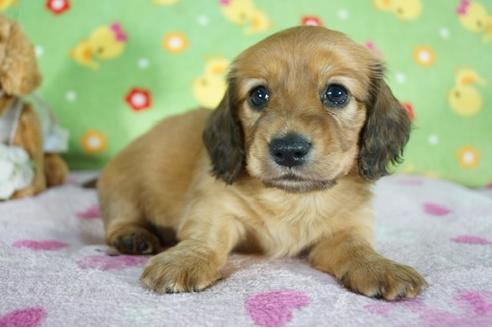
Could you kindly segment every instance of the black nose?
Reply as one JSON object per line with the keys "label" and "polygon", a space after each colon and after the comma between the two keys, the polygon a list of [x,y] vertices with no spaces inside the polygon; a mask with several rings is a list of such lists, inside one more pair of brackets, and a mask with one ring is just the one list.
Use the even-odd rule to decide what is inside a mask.
{"label": "black nose", "polygon": [[271,140],[269,147],[270,147],[270,153],[276,163],[282,166],[291,167],[302,165],[306,161],[306,156],[309,152],[312,144],[300,135],[293,133],[286,134],[288,135]]}

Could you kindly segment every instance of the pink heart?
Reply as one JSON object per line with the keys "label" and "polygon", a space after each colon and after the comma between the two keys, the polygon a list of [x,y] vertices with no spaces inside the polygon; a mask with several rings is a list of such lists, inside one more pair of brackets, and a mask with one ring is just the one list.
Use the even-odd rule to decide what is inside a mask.
{"label": "pink heart", "polygon": [[304,293],[296,291],[284,290],[286,291],[276,291],[258,294],[248,297],[245,304],[248,313],[257,326],[282,326],[288,323],[292,318],[292,310],[306,306],[309,302],[309,298]]}
{"label": "pink heart", "polygon": [[115,269],[116,270],[123,269],[129,267],[136,267],[145,264],[149,257],[143,256],[132,256],[128,255],[110,256],[94,255],[92,256],[88,256],[78,261],[79,267],[83,269],[96,269],[104,271]]}
{"label": "pink heart", "polygon": [[460,302],[464,302],[468,305],[468,309],[472,311],[474,315],[484,316],[489,315],[487,316],[492,316],[492,293],[485,291],[466,291],[468,292],[463,292],[455,296],[455,299]]}
{"label": "pink heart", "polygon": [[454,298],[456,303],[462,310],[450,312],[434,308],[431,306],[425,306],[419,309],[419,315],[424,321],[423,326],[455,326],[466,327],[471,326],[484,327],[488,327],[492,325],[492,306],[491,297],[492,293],[485,291],[467,291],[457,294]]}
{"label": "pink heart", "polygon": [[426,213],[431,215],[438,216],[443,216],[448,214],[452,211],[451,210],[441,205],[433,203],[428,202],[423,204],[423,208]]}
{"label": "pink heart", "polygon": [[368,311],[374,314],[376,314],[384,316],[388,316],[389,313],[393,307],[394,307],[392,303],[386,303],[379,302],[370,304],[364,306]]}
{"label": "pink heart", "polygon": [[467,235],[461,235],[451,239],[451,241],[458,243],[469,244],[474,244],[483,245],[492,244],[492,242],[486,239],[477,236]]}
{"label": "pink heart", "polygon": [[19,248],[28,248],[34,250],[58,250],[64,248],[68,246],[68,244],[64,242],[53,240],[36,241],[34,240],[18,240],[13,243],[13,246]]}
{"label": "pink heart", "polygon": [[46,310],[37,306],[32,308],[27,308],[23,309],[15,310],[4,315],[0,317],[0,327],[31,327],[38,326],[41,322],[46,316]]}
{"label": "pink heart", "polygon": [[77,217],[83,220],[88,220],[97,219],[101,218],[101,215],[99,207],[97,205],[93,205],[85,210],[77,213]]}
{"label": "pink heart", "polygon": [[492,182],[491,182],[487,184],[486,187],[488,189],[492,189]]}

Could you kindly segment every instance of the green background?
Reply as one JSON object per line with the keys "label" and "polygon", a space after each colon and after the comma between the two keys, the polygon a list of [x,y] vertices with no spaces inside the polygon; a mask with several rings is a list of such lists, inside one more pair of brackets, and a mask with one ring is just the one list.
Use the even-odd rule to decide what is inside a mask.
{"label": "green background", "polygon": [[[207,59],[214,57],[224,57],[231,60],[242,50],[275,31],[301,24],[302,16],[317,16],[326,27],[342,31],[360,43],[372,42],[383,55],[388,68],[387,79],[395,94],[401,101],[411,103],[415,111],[414,130],[405,154],[405,161],[398,170],[446,178],[471,186],[483,186],[492,181],[492,44],[482,42],[482,34],[471,32],[462,25],[455,11],[461,1],[447,0],[421,0],[422,10],[416,18],[406,21],[401,19],[392,11],[379,10],[372,0],[331,1],[325,0],[254,0],[255,7],[265,14],[271,24],[266,30],[251,35],[244,32],[245,27],[232,22],[224,16],[221,2],[214,0],[180,0],[171,5],[160,5],[150,0],[69,0],[69,9],[57,15],[48,9],[46,0],[18,0],[15,4],[6,9],[6,14],[19,21],[37,48],[40,67],[45,80],[38,93],[52,105],[61,125],[70,130],[70,151],[65,157],[73,169],[100,168],[112,155],[163,117],[184,111],[199,105],[193,94],[192,81],[203,74]],[[70,50],[100,26],[108,25],[118,21],[128,37],[124,50],[119,56],[109,60],[96,60],[101,66],[95,71],[70,58]],[[448,93],[455,84],[456,72],[465,67],[471,69],[487,82],[486,86],[475,85],[484,101],[479,114],[468,117],[462,116],[452,110],[448,102]],[[148,89],[152,96],[152,106],[147,110],[134,112],[125,101],[125,95],[134,87]],[[90,154],[81,146],[81,140],[89,129],[97,131],[107,137],[107,148]],[[188,47],[179,53],[171,53],[162,47],[162,35],[169,32],[181,32],[188,38]],[[414,62],[413,53],[415,48],[423,45],[431,47],[435,53],[435,63],[429,67],[423,67]],[[479,157],[476,167],[462,167],[458,151],[467,145],[474,148]],[[492,18],[492,1],[481,0],[480,4],[486,8]],[[150,65],[145,69],[139,68],[138,63],[144,57]],[[67,100],[67,92],[75,93],[75,99]],[[438,143],[428,142],[432,135],[437,137]],[[397,78],[398,74],[406,76],[403,84]],[[442,28],[449,32],[443,37]]]}

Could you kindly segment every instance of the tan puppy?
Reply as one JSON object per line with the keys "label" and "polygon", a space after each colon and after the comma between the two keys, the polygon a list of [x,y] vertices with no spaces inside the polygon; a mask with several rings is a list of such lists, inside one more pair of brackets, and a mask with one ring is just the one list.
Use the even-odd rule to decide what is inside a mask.
{"label": "tan puppy", "polygon": [[124,253],[135,254],[157,253],[175,231],[179,243],[151,258],[140,280],[147,286],[158,293],[200,291],[219,279],[228,254],[235,249],[260,251],[270,256],[293,256],[305,250],[313,267],[333,275],[354,292],[390,300],[403,297],[415,297],[426,284],[424,279],[412,268],[391,261],[378,254],[372,247],[371,182],[386,173],[389,162],[398,162],[410,130],[410,120],[383,79],[383,66],[367,50],[340,33],[320,27],[296,27],[276,34],[247,49],[233,62],[228,79],[228,90],[215,112],[202,109],[166,119],[130,145],[111,161],[103,171],[98,185],[108,242]]}

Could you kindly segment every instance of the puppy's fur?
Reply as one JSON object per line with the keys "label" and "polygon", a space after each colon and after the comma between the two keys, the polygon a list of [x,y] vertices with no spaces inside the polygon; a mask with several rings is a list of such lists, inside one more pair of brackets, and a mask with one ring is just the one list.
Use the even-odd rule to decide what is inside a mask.
{"label": "puppy's fur", "polygon": [[[270,256],[292,256],[305,251],[313,267],[332,275],[353,291],[390,300],[402,297],[415,297],[426,284],[424,279],[413,269],[384,258],[372,248],[371,182],[382,176],[391,162],[398,162],[410,130],[410,120],[383,79],[383,66],[367,50],[340,33],[319,27],[296,27],[276,34],[251,47],[238,56],[232,65],[228,80],[228,89],[220,105],[212,112],[202,109],[166,119],[127,147],[109,163],[102,173],[98,186],[108,244],[116,246],[120,252],[134,254],[159,253],[148,262],[141,279],[146,286],[159,293],[197,291],[208,287],[221,277],[221,270],[230,252],[237,249],[261,252]],[[276,164],[269,152],[271,139],[293,132],[302,135],[312,146],[308,159],[302,166],[289,168]],[[343,85],[349,92],[349,102],[342,108],[332,108],[322,102],[320,96],[329,84]],[[266,86],[272,94],[263,110],[253,109],[248,100],[251,90],[258,85]],[[161,246],[171,239],[168,231],[175,231],[179,243],[161,253]]]}

